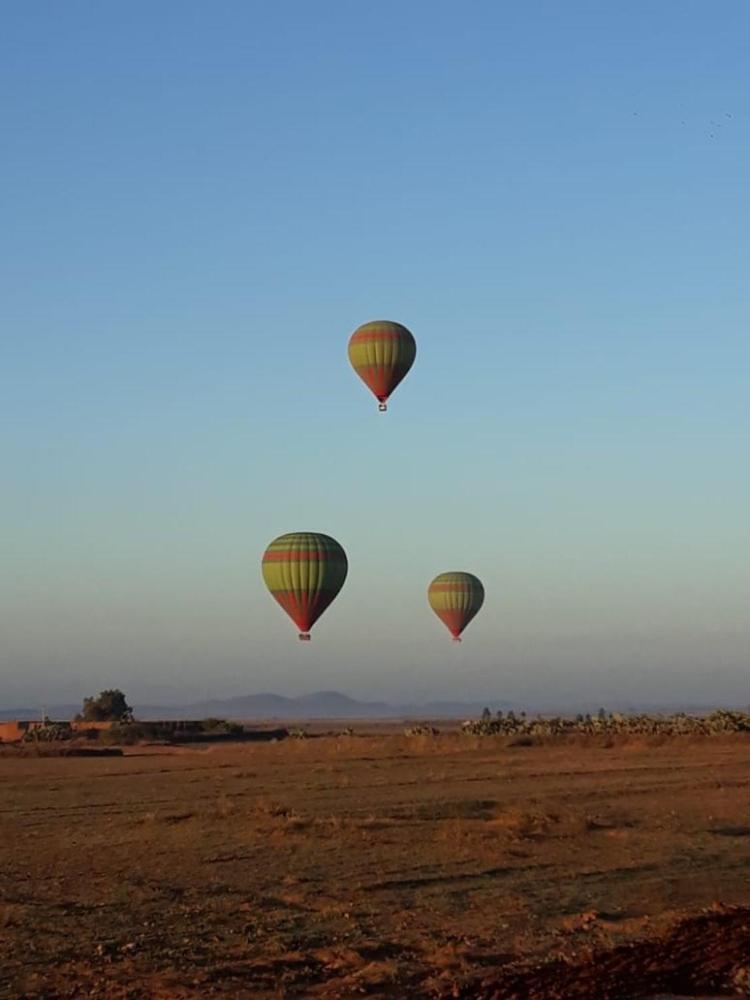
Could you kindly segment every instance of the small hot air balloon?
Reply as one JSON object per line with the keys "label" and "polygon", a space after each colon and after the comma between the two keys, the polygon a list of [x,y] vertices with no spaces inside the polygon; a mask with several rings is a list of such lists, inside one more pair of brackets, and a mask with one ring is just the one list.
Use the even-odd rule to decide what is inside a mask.
{"label": "small hot air balloon", "polygon": [[279,536],[268,547],[263,556],[262,565],[263,578],[272,595],[298,627],[300,640],[309,640],[312,626],[337,596],[347,576],[348,563],[345,551],[336,540],[324,534],[308,532],[295,532]]}
{"label": "small hot air balloon", "polygon": [[410,331],[399,323],[387,321],[373,321],[360,326],[351,336],[348,347],[349,359],[355,371],[377,398],[381,412],[386,410],[388,398],[410,369],[416,357],[416,342]]}
{"label": "small hot air balloon", "polygon": [[480,580],[471,573],[455,571],[439,574],[428,587],[428,599],[430,606],[450,631],[455,641],[459,641],[462,632],[479,611],[484,601],[484,589]]}

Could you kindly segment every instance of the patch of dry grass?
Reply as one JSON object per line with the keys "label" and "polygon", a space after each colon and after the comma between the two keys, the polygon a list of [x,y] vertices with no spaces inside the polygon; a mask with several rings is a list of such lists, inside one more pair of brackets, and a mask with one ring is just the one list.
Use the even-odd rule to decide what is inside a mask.
{"label": "patch of dry grass", "polygon": [[498,810],[487,820],[487,826],[495,830],[501,830],[518,839],[528,839],[545,837],[557,831],[560,825],[560,819],[559,815],[531,811],[512,807]]}

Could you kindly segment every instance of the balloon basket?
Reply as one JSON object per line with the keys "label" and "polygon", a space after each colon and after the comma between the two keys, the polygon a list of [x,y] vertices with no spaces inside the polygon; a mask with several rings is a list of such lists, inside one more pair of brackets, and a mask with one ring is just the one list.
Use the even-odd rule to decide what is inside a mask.
{"label": "balloon basket", "polygon": [[454,636],[451,640],[455,643],[461,643],[462,641],[461,637],[459,636]]}
{"label": "balloon basket", "polygon": [[387,403],[383,401],[382,400],[379,404],[378,408],[380,412],[386,412],[387,410]]}
{"label": "balloon basket", "polygon": [[298,637],[300,641],[310,641],[311,637],[310,633],[304,632],[300,632],[302,633],[299,633]]}

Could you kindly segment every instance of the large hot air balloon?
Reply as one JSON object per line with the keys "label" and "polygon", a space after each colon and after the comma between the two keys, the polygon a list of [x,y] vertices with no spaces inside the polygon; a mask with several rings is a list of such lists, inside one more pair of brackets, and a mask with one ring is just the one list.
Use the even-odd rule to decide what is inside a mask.
{"label": "large hot air balloon", "polygon": [[450,631],[455,641],[459,641],[462,632],[479,611],[484,601],[484,589],[480,580],[469,572],[447,572],[438,575],[428,587],[428,599],[430,606]]}
{"label": "large hot air balloon", "polygon": [[298,627],[300,640],[309,640],[311,628],[339,593],[347,576],[348,564],[345,552],[336,540],[324,534],[308,532],[295,532],[279,536],[268,547],[263,556],[262,565],[263,578],[272,595]]}
{"label": "large hot air balloon", "polygon": [[351,336],[348,347],[349,359],[355,371],[377,398],[381,412],[386,410],[388,398],[410,369],[416,357],[416,342],[410,331],[399,323],[387,321],[373,321],[360,326]]}

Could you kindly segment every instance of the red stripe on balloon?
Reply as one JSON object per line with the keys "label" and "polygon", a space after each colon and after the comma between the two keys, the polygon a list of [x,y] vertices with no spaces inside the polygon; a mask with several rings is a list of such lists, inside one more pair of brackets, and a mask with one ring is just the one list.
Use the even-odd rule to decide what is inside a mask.
{"label": "red stripe on balloon", "polygon": [[279,550],[267,551],[263,557],[263,562],[277,562],[286,561],[290,562],[305,561],[338,561],[342,563],[346,561],[345,557],[338,553],[333,551],[299,550],[292,549],[288,550]]}
{"label": "red stripe on balloon", "polygon": [[331,603],[336,595],[329,591],[319,591],[311,595],[298,594],[292,591],[280,591],[271,591],[272,595],[292,619],[302,633],[309,631],[318,619]]}
{"label": "red stripe on balloon", "polygon": [[402,331],[363,331],[353,335],[349,344],[380,342],[385,341],[399,341],[408,339]]}

